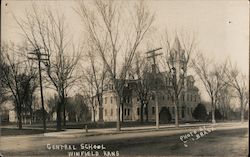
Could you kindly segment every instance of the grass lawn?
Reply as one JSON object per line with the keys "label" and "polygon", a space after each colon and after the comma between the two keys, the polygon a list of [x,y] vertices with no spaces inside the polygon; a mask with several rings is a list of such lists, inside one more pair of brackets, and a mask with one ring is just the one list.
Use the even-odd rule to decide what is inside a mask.
{"label": "grass lawn", "polygon": [[[62,128],[65,129],[81,129],[85,128],[85,125],[87,125],[89,129],[102,128],[115,128],[116,126],[116,122],[107,122],[103,123],[99,122],[93,123],[95,122],[67,122],[65,128],[63,125]],[[151,126],[155,125],[155,122],[145,122],[141,123],[141,122],[136,121],[134,122],[123,122],[121,123],[121,127],[129,127],[146,126]],[[39,128],[39,129],[43,127],[42,123],[34,123],[31,125],[22,125],[28,128]],[[56,127],[56,122],[47,122],[47,128],[51,129],[55,129]],[[205,123],[203,122],[195,121],[189,122],[193,124],[196,123]],[[168,123],[169,124],[175,124],[173,120],[172,122]],[[180,124],[184,124],[186,122],[180,122]],[[161,122],[160,124],[162,125]]]}
{"label": "grass lawn", "polygon": [[[81,129],[85,128],[85,125],[87,125],[89,129],[102,128],[115,128],[116,126],[116,122],[107,122],[103,123],[99,122],[94,123],[92,122],[67,122],[65,128],[63,125],[62,128],[65,129]],[[122,124],[121,122],[121,127],[129,127],[144,126],[148,126],[155,125],[155,122],[146,122],[142,123],[138,122],[123,122]],[[40,123],[35,123],[37,124],[27,125],[23,125],[26,127],[38,128],[42,128],[43,125]],[[56,128],[56,122],[47,122],[47,128]]]}
{"label": "grass lawn", "polygon": [[[41,134],[43,133],[43,129],[25,129],[27,128],[19,130],[18,128],[1,128],[0,131],[0,136],[8,136],[23,135],[28,135],[37,134]],[[53,130],[49,129],[51,130],[47,130],[47,132],[53,132],[57,130]]]}

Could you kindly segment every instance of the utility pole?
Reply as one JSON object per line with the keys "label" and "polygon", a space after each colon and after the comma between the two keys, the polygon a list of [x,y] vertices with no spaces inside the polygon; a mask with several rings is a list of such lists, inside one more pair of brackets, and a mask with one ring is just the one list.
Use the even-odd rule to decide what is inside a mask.
{"label": "utility pole", "polygon": [[152,55],[148,56],[147,57],[147,58],[151,58],[153,59],[152,70],[153,75],[154,85],[156,85],[155,87],[155,91],[153,91],[153,92],[155,96],[155,103],[156,113],[155,111],[156,119],[156,127],[158,130],[160,126],[159,125],[159,112],[158,97],[157,93],[158,87],[157,89],[158,85],[155,84],[156,68],[156,56],[161,55],[162,55],[162,53],[156,54],[155,52],[163,48],[158,48],[156,49],[151,50],[145,53],[150,54]]}
{"label": "utility pole", "polygon": [[47,54],[43,54],[41,53],[39,48],[38,48],[34,50],[35,51],[28,54],[34,55],[37,57],[35,58],[28,57],[28,59],[39,61],[38,62],[39,77],[40,87],[41,101],[42,107],[43,123],[44,134],[46,131],[46,118],[44,105],[43,92],[42,82],[41,69],[41,61],[48,61],[48,58],[42,58],[42,56],[48,56]]}

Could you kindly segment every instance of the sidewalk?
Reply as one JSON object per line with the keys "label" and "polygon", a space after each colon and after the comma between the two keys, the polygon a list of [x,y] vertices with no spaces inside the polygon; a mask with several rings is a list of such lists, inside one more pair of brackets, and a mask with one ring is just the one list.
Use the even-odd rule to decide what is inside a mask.
{"label": "sidewalk", "polygon": [[116,131],[116,128],[108,128],[92,129],[88,129],[87,133],[85,129],[68,129],[64,131],[60,132],[55,132],[45,133],[44,136],[49,137],[61,137],[66,138],[90,136],[107,135],[115,134],[132,133],[144,132],[159,131],[164,131],[183,130],[188,130],[193,128],[197,128],[201,126],[209,126],[218,127],[216,126],[225,127],[230,127],[230,126],[234,128],[243,124],[239,123],[219,123],[213,124],[209,123],[199,124],[190,124],[186,123],[188,124],[181,124],[180,123],[179,128],[175,128],[175,125],[160,125],[160,128],[158,129],[154,126],[150,126],[130,127],[125,127],[121,128],[121,131],[119,132]]}

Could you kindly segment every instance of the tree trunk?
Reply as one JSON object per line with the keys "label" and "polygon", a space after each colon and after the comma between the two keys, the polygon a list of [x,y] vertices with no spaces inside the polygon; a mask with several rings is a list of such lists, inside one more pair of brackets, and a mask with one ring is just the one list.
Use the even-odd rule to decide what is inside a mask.
{"label": "tree trunk", "polygon": [[62,99],[63,113],[63,125],[65,128],[66,124],[66,105],[65,100],[64,91],[63,91],[62,95]]}
{"label": "tree trunk", "polygon": [[149,115],[148,108],[148,103],[144,104],[146,105],[146,122],[148,122]]}
{"label": "tree trunk", "polygon": [[216,123],[215,116],[215,105],[214,100],[215,99],[211,98],[212,102],[211,106],[212,104],[211,108],[212,106],[212,124],[215,124]]}
{"label": "tree trunk", "polygon": [[215,124],[216,123],[215,118],[215,111],[216,110],[212,109],[212,124]]}
{"label": "tree trunk", "polygon": [[122,107],[122,119],[121,119],[123,123],[124,121],[124,103],[123,102],[121,103]]}
{"label": "tree trunk", "polygon": [[57,131],[61,131],[61,103],[59,102],[57,106]]}
{"label": "tree trunk", "polygon": [[66,124],[66,110],[65,103],[63,103],[63,125],[65,128]]}
{"label": "tree trunk", "polygon": [[120,120],[120,97],[117,93],[117,106],[116,110],[117,116],[117,121],[116,128],[117,132],[120,132],[121,131]]}
{"label": "tree trunk", "polygon": [[143,113],[143,109],[144,105],[142,100],[141,99],[141,104],[140,117],[140,122],[143,123],[143,118],[144,114]]}
{"label": "tree trunk", "polygon": [[96,95],[98,95],[97,100],[98,98],[99,108],[99,122],[103,122],[103,108],[102,99],[102,95],[101,97],[99,93]]}
{"label": "tree trunk", "polygon": [[95,110],[93,106],[93,121],[95,124]]}
{"label": "tree trunk", "polygon": [[22,127],[22,118],[21,113],[18,113],[18,127],[21,131]]}
{"label": "tree trunk", "polygon": [[22,127],[22,117],[21,113],[22,115],[21,110],[21,104],[17,104],[18,108],[17,106],[17,115],[18,123],[18,127],[21,131]]}
{"label": "tree trunk", "polygon": [[175,105],[175,127],[178,128],[179,128],[179,117],[178,104],[178,97],[175,97],[174,103]]}
{"label": "tree trunk", "polygon": [[241,123],[245,122],[244,121],[244,109],[245,108],[241,107]]}
{"label": "tree trunk", "polygon": [[34,96],[31,96],[30,100],[29,104],[30,103],[29,107],[30,117],[30,124],[32,124],[33,120],[33,111],[32,106],[33,102],[32,97]]}

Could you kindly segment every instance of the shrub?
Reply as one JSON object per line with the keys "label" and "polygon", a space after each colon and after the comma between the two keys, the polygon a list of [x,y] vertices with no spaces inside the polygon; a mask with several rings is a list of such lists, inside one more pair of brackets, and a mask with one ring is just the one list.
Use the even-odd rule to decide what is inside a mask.
{"label": "shrub", "polygon": [[206,108],[204,104],[199,103],[194,110],[193,114],[192,114],[194,118],[198,120],[205,121],[207,120],[207,112]]}

